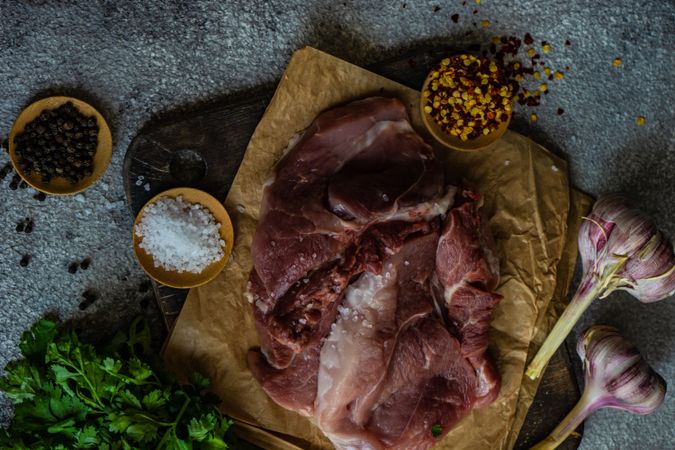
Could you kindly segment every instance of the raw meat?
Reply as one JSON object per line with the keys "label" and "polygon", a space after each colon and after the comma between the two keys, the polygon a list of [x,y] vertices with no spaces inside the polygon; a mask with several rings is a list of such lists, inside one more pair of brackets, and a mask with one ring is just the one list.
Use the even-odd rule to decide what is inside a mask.
{"label": "raw meat", "polygon": [[437,442],[430,429],[436,424],[445,434],[472,409],[491,403],[498,394],[501,382],[496,366],[487,353],[490,315],[500,296],[492,292],[498,284],[498,265],[487,223],[480,215],[480,195],[446,185],[442,167],[431,148],[412,130],[403,104],[395,99],[372,97],[324,112],[291,145],[277,165],[273,178],[265,185],[260,217],[252,247],[253,269],[250,276],[249,293],[262,348],[249,351],[249,366],[257,380],[276,403],[311,418],[339,449],[425,449]]}
{"label": "raw meat", "polygon": [[[371,98],[327,111],[318,117],[277,165],[274,177],[265,187],[259,223],[252,244],[253,269],[250,292],[261,335],[265,333],[262,349],[273,367],[282,368],[289,366],[294,354],[302,352],[304,347],[325,336],[325,332],[335,319],[333,304],[339,299],[350,278],[363,270],[363,264],[372,256],[358,248],[373,245],[362,238],[377,223],[427,221],[445,212],[451,202],[454,190],[445,188],[443,170],[434,157],[433,151],[411,128],[404,105],[396,99]],[[354,190],[349,183],[350,178],[360,185],[360,190]],[[301,286],[310,278],[313,283],[306,289]]]}

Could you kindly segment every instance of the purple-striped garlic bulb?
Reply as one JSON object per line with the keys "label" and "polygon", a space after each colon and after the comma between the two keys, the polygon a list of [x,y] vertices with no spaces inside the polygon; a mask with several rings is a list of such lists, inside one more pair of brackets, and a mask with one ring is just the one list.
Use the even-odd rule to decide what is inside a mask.
{"label": "purple-striped garlic bulb", "polygon": [[545,440],[534,446],[531,450],[547,450],[554,449],[563,442],[572,431],[591,414],[598,409],[607,407],[625,410],[635,414],[644,415],[652,413],[663,403],[666,391],[666,384],[663,378],[650,367],[640,354],[635,346],[623,338],[615,328],[607,326],[593,326],[582,335],[577,344],[577,352],[583,363],[585,375],[585,388],[580,400],[574,408]]}
{"label": "purple-striped garlic bulb", "polygon": [[675,258],[672,245],[655,226],[651,219],[641,211],[628,206],[623,196],[612,194],[598,198],[589,216],[585,217],[579,232],[578,245],[583,267],[583,275],[577,291],[537,354],[528,367],[526,375],[535,380],[586,309],[595,298],[604,298],[615,290],[625,290],[645,304],[664,299],[675,293]]}

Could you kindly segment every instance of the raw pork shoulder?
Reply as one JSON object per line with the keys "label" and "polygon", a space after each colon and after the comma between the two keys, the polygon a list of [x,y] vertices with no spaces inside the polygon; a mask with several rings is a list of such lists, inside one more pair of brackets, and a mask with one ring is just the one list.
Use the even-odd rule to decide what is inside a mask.
{"label": "raw pork shoulder", "polygon": [[250,276],[249,292],[262,348],[249,352],[249,367],[269,396],[282,406],[308,417],[341,449],[425,449],[437,442],[431,428],[440,425],[443,436],[473,408],[487,405],[497,397],[501,382],[496,366],[487,353],[490,313],[501,297],[493,292],[498,282],[498,264],[486,221],[480,216],[480,195],[446,185],[442,167],[431,149],[411,128],[404,105],[397,99],[374,97],[326,111],[297,139],[277,165],[273,179],[265,186],[259,223],[252,245],[253,269]]}

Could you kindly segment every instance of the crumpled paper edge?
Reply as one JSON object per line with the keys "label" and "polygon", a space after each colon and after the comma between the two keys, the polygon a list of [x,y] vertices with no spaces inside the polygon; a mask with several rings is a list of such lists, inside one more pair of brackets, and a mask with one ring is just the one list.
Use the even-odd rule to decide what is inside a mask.
{"label": "crumpled paper edge", "polygon": [[[568,302],[568,293],[574,274],[578,253],[577,238],[582,219],[590,210],[593,201],[591,197],[573,189],[569,192],[571,196],[566,245],[558,269],[556,289],[553,297],[547,309],[542,311],[537,321],[536,332],[528,350],[527,365],[533,359]],[[515,445],[531,405],[544,375],[534,380],[523,374],[522,382],[514,422],[508,438],[507,448],[512,449]],[[541,373],[545,374],[545,370]]]}

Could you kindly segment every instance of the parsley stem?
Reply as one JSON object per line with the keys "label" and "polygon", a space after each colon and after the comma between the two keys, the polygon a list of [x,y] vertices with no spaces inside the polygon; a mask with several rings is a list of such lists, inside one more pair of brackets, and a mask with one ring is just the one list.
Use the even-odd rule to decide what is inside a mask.
{"label": "parsley stem", "polygon": [[137,413],[136,416],[144,419],[157,425],[170,427],[175,425],[175,423],[163,422],[157,420],[152,417],[142,413]]}
{"label": "parsley stem", "polygon": [[61,362],[69,366],[77,372],[77,374],[81,376],[92,396],[93,400],[100,409],[105,409],[105,407],[102,403],[95,390],[89,378],[85,375],[84,370],[83,363],[80,356],[78,354],[78,360],[80,363],[80,367],[77,366],[64,358],[60,358],[60,362]]}
{"label": "parsley stem", "polygon": [[155,450],[161,450],[165,442],[169,439],[171,435],[175,435],[176,426],[180,421],[188,406],[191,401],[190,397],[182,391],[178,391],[178,393],[182,394],[186,399],[178,413],[178,414],[174,422],[170,424],[170,428],[165,432],[162,438],[158,444]]}

